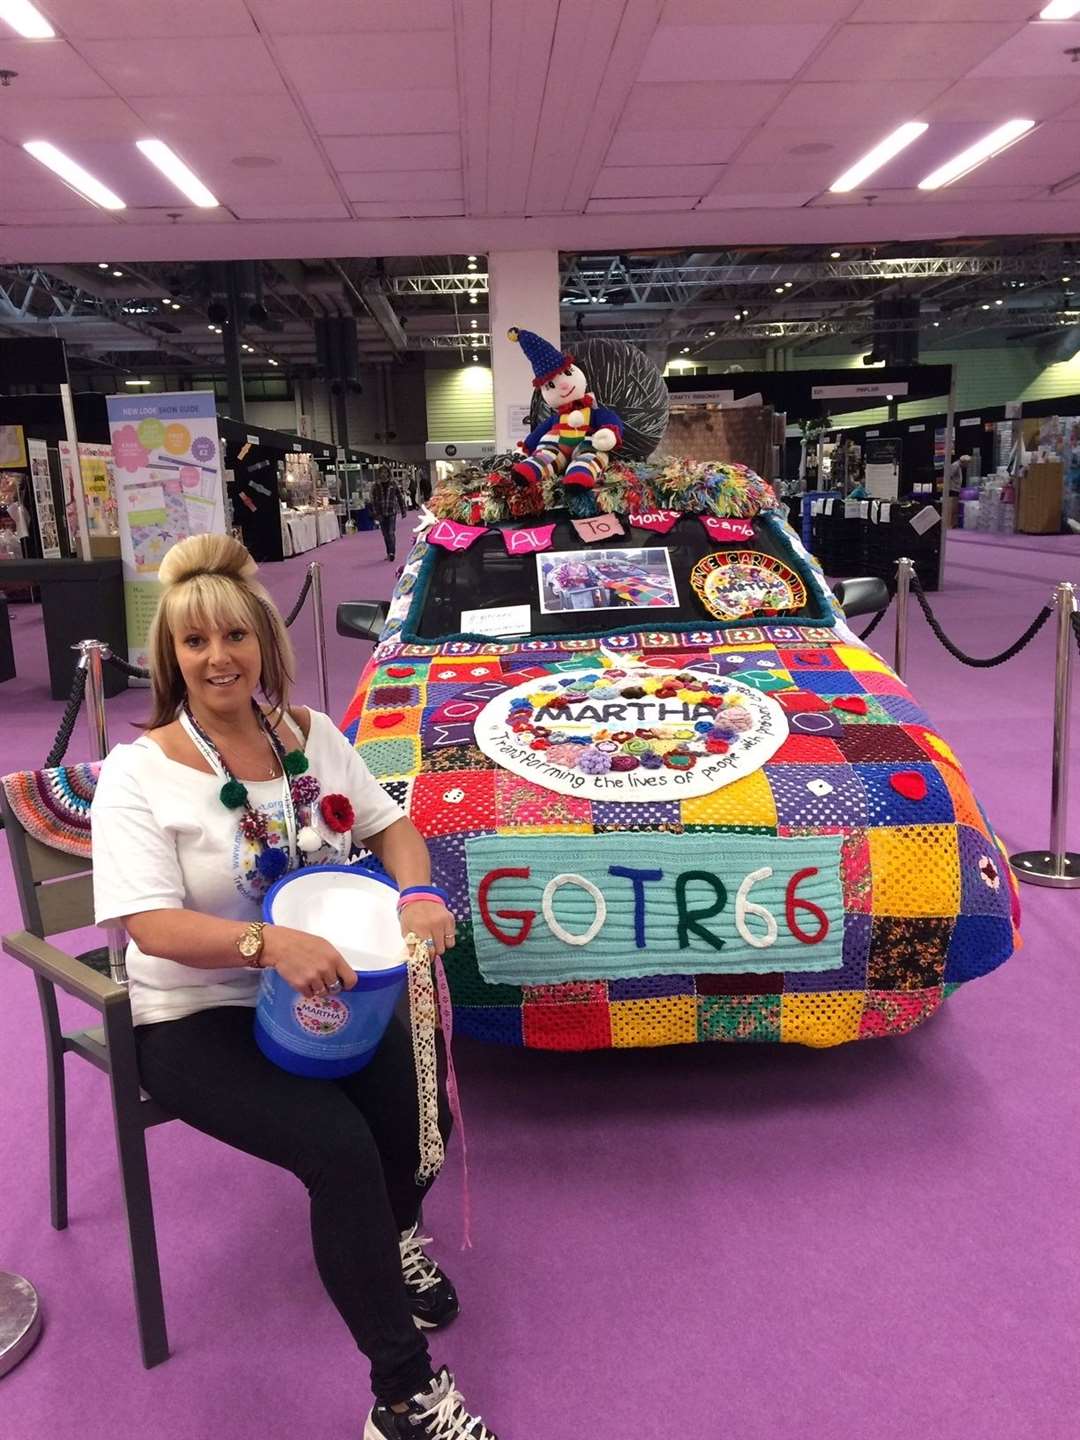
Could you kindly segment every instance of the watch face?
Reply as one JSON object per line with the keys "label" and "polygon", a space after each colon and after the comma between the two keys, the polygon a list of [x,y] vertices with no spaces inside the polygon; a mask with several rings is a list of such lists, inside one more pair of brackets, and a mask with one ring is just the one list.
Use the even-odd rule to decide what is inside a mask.
{"label": "watch face", "polygon": [[238,946],[240,953],[246,958],[250,958],[257,954],[260,948],[260,941],[261,937],[247,932],[240,940]]}

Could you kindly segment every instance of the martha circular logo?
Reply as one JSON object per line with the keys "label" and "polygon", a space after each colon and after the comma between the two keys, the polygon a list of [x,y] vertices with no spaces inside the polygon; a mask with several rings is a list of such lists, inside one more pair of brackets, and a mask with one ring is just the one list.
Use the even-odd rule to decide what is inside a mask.
{"label": "martha circular logo", "polygon": [[297,1023],[306,1033],[319,1037],[328,1037],[340,1031],[348,1022],[350,1011],[344,1002],[336,998],[324,996],[322,997],[299,997],[294,1004],[293,1013]]}
{"label": "martha circular logo", "polygon": [[788,723],[782,707],[769,695],[733,678],[642,666],[574,670],[541,677],[500,693],[478,715],[474,727],[477,746],[498,765],[557,793],[621,801],[650,801],[701,796],[747,775],[768,761],[788,736]]}

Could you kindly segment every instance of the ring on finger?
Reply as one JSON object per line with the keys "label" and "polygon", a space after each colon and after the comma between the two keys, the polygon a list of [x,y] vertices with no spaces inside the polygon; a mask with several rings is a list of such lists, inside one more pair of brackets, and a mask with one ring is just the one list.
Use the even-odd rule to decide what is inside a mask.
{"label": "ring on finger", "polygon": [[327,993],[336,994],[342,990],[343,986],[341,979],[336,979],[329,985]]}

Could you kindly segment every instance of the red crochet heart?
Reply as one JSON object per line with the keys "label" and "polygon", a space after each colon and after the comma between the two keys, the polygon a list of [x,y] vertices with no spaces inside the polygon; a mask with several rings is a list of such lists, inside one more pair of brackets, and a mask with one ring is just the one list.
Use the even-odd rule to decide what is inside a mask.
{"label": "red crochet heart", "polygon": [[395,727],[405,719],[404,713],[400,712],[388,712],[375,715],[372,722],[375,727],[382,729],[387,729]]}
{"label": "red crochet heart", "polygon": [[393,666],[387,668],[387,673],[390,677],[397,678],[405,678],[415,674],[415,667],[409,666]]}
{"label": "red crochet heart", "polygon": [[832,701],[832,706],[854,714],[867,714],[868,708],[866,700],[858,695],[848,697],[838,697]]}
{"label": "red crochet heart", "polygon": [[927,796],[927,783],[923,774],[913,771],[899,771],[890,776],[889,783],[894,790],[906,799],[913,801],[921,801]]}

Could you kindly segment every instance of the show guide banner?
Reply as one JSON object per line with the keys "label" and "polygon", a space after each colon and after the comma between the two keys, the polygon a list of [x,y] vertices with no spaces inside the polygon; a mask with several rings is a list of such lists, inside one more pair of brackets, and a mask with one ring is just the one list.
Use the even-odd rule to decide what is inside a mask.
{"label": "show guide banner", "polygon": [[123,565],[128,652],[131,663],[146,666],[148,630],[158,602],[157,570],[166,552],[177,542],[197,533],[225,533],[222,457],[214,393],[195,391],[137,396],[118,395],[107,397]]}

